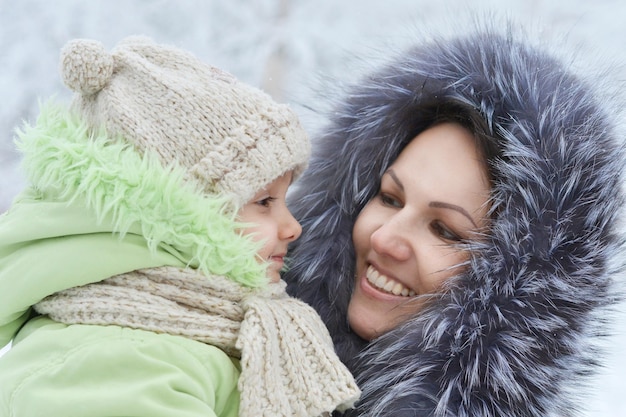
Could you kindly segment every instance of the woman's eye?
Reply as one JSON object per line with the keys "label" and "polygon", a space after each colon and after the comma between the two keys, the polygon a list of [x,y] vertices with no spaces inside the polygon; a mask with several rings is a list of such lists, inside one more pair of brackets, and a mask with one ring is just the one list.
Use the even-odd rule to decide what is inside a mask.
{"label": "woman's eye", "polygon": [[380,198],[382,203],[387,206],[392,207],[398,208],[402,208],[402,202],[397,199],[394,197],[388,194],[382,193],[380,193]]}
{"label": "woman's eye", "polygon": [[272,197],[267,197],[260,200],[256,201],[256,205],[257,204],[263,207],[268,207],[270,206],[272,202],[276,200],[276,198]]}
{"label": "woman's eye", "polygon": [[464,239],[443,224],[442,222],[438,221],[433,221],[431,224],[431,228],[436,235],[443,239],[448,241],[459,242]]}

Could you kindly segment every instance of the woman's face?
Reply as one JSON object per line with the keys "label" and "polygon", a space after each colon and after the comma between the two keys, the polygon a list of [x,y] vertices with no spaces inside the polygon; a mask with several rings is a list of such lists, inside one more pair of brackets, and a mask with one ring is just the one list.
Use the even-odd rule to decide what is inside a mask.
{"label": "woman's face", "polygon": [[468,259],[468,254],[454,245],[478,237],[474,234],[487,225],[486,218],[490,188],[486,168],[471,133],[459,124],[443,123],[423,131],[410,142],[382,177],[379,193],[367,204],[357,218],[353,231],[353,239],[356,255],[356,284],[348,309],[348,320],[353,330],[364,339],[371,340],[397,326],[409,315],[418,312],[429,294],[437,292],[441,284],[458,271],[459,265]]}

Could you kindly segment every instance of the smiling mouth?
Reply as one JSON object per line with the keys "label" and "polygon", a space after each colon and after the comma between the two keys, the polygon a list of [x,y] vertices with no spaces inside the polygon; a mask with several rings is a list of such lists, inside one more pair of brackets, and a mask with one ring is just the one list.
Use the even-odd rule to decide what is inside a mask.
{"label": "smiling mouth", "polygon": [[414,297],[417,293],[410,289],[398,281],[395,281],[380,273],[371,265],[369,265],[366,272],[366,277],[369,283],[376,288],[384,292],[398,296],[409,297]]}

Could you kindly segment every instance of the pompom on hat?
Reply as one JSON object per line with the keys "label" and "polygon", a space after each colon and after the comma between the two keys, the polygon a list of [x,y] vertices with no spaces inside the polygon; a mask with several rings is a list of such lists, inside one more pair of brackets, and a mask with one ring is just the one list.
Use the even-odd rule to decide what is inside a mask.
{"label": "pompom on hat", "polygon": [[232,200],[234,210],[246,203],[262,188],[287,171],[294,170],[294,179],[305,169],[311,145],[295,114],[287,105],[277,103],[262,91],[238,81],[235,77],[215,67],[205,64],[189,53],[169,46],[157,44],[147,37],[135,37],[124,38],[109,54],[100,42],[82,39],[70,41],[61,52],[61,72],[64,83],[76,93],[73,105],[86,122],[96,128],[103,127],[111,137],[122,137],[141,153],[154,152],[164,166],[176,163],[185,169],[187,180],[195,181],[205,193],[224,195]]}

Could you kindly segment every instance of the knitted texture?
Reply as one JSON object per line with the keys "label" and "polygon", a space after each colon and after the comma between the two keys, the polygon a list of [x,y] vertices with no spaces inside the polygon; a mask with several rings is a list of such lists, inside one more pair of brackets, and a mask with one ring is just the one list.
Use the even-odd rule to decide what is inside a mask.
{"label": "knitted texture", "polygon": [[160,267],[126,273],[97,283],[62,291],[46,298],[33,307],[41,314],[47,314],[54,320],[69,324],[116,325],[182,336],[217,346],[233,356],[240,357],[242,370],[239,382],[241,394],[239,415],[243,417],[254,416],[315,416],[338,409],[342,410],[351,407],[361,394],[348,370],[336,357],[329,334],[314,310],[302,302],[287,296],[284,282],[261,289],[252,289],[239,285],[224,277],[213,276],[209,279],[195,270],[170,267]]}
{"label": "knitted texture", "polygon": [[222,194],[228,196],[234,210],[247,202],[256,192],[287,171],[294,170],[296,176],[305,168],[309,153],[308,139],[295,114],[288,106],[276,103],[264,92],[240,82],[230,74],[202,62],[189,53],[169,46],[157,44],[145,37],[129,37],[120,42],[109,54],[98,41],[80,39],[69,42],[60,53],[61,72],[64,83],[77,93],[73,104],[92,127],[104,127],[111,136],[122,138],[143,153],[149,151],[157,154],[162,164],[167,165],[175,162],[185,168],[187,180],[197,181],[205,192]]}
{"label": "knitted texture", "polygon": [[237,226],[233,213],[224,213],[225,197],[200,193],[195,185],[184,181],[185,170],[178,165],[165,169],[154,154],[141,156],[137,150],[125,143],[111,140],[103,130],[90,132],[84,120],[61,105],[45,103],[35,125],[26,127],[20,132],[17,144],[23,155],[22,166],[26,177],[34,190],[45,190],[47,200],[68,202],[68,207],[83,205],[96,216],[100,225],[108,232],[119,234],[120,238],[133,229],[143,237],[152,253],[162,250],[176,250],[184,263],[209,275],[224,275],[246,286],[260,286],[267,282],[265,266],[256,261],[254,255],[259,248],[249,238],[233,233]]}

